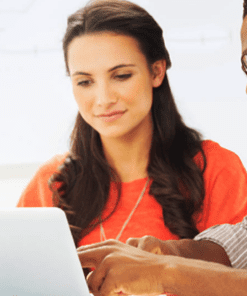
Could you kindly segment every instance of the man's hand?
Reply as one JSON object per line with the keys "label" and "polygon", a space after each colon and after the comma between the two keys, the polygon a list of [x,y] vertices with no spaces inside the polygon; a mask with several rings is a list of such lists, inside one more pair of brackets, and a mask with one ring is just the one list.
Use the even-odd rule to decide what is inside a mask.
{"label": "man's hand", "polygon": [[245,270],[239,270],[226,267],[220,264],[183,258],[178,256],[171,256],[157,255],[114,240],[111,240],[100,243],[77,248],[82,267],[88,267],[96,269],[88,275],[88,283],[90,291],[96,296],[131,295],[143,295],[147,294],[152,295],[159,295],[167,292],[182,296],[199,296],[203,295],[222,296],[233,296],[246,295],[247,287],[247,274]]}
{"label": "man's hand", "polygon": [[171,240],[163,241],[156,238],[148,235],[141,238],[129,238],[126,242],[126,244],[130,245],[137,248],[156,254],[161,255],[169,255],[184,256],[180,253],[184,251],[184,244],[179,243],[182,241]]}
{"label": "man's hand", "polygon": [[145,236],[141,238],[129,238],[126,243],[142,250],[156,254],[163,255],[170,255],[202,260],[220,263],[227,266],[231,266],[229,259],[224,249],[220,246],[210,241],[204,240],[200,241],[196,241],[192,239],[171,240],[163,241],[151,236]]}
{"label": "man's hand", "polygon": [[[96,269],[88,275],[87,281],[90,291],[95,295],[99,295],[103,296],[124,294],[129,295],[141,295],[145,294],[158,295],[164,293],[168,286],[164,287],[165,282],[162,282],[162,273],[164,273],[164,267],[168,265],[168,264],[164,262],[165,256],[159,256],[125,244],[115,240],[108,240],[108,241],[81,247],[77,249],[78,255],[83,268],[88,267]],[[169,277],[167,273],[166,283],[169,283]]]}

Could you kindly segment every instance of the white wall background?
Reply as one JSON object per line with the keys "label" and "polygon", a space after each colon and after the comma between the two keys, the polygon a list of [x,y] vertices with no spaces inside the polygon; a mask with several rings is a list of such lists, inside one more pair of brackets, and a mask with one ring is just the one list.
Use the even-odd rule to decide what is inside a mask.
{"label": "white wall background", "polygon": [[[73,98],[69,79],[65,74],[61,41],[65,30],[67,16],[87,2],[80,0],[1,0],[0,5],[0,138],[0,206],[14,206],[24,188],[39,164],[56,154],[67,150],[69,136],[76,113],[76,106]],[[163,28],[167,47],[173,64],[168,74],[179,109],[187,124],[200,130],[205,138],[209,138],[238,154],[247,168],[247,100],[245,89],[247,80],[241,69],[240,58],[241,54],[240,33],[242,18],[242,0],[136,0],[135,2],[146,8],[155,18]]]}

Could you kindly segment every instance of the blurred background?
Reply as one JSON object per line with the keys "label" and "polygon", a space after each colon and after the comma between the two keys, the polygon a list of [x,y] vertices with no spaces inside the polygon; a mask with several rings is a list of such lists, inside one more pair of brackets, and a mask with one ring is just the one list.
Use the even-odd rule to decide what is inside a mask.
{"label": "blurred background", "polygon": [[[77,111],[71,90],[70,78],[66,76],[62,50],[62,40],[68,16],[87,2],[80,0],[0,0],[0,111],[0,207],[11,207],[15,205],[22,191],[40,164],[56,154],[66,152],[69,146],[69,138]],[[245,91],[247,79],[241,69],[241,54],[240,31],[242,20],[243,0],[133,0],[149,11],[163,28],[165,41],[172,60],[172,68],[167,72],[178,107],[185,121],[188,125],[201,131],[205,139],[211,139],[239,155],[246,168],[247,166],[247,97]]]}

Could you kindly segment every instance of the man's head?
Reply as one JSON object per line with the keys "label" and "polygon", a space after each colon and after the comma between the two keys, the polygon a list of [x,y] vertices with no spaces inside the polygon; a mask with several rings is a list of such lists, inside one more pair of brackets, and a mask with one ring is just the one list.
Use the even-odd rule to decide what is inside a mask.
{"label": "man's head", "polygon": [[243,7],[244,8],[243,13],[243,20],[247,14],[247,0],[244,0]]}
{"label": "man's head", "polygon": [[[244,61],[244,64],[243,63],[242,68],[247,75],[247,72],[247,52],[247,0],[244,0],[243,7],[243,21],[241,30],[241,34],[242,52],[242,64]],[[246,94],[247,92],[247,87],[246,89]],[[246,66],[244,66],[245,63]]]}

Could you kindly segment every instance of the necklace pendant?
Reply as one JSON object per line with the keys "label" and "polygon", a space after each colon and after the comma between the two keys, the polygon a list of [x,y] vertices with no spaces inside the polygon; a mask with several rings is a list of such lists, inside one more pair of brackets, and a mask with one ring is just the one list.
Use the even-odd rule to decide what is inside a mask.
{"label": "necklace pendant", "polygon": [[[121,229],[116,238],[116,240],[120,241],[119,240],[124,230],[129,222],[131,218],[141,201],[143,197],[147,187],[149,183],[149,176],[147,181],[144,187],[134,207],[125,221]],[[105,241],[107,240],[103,226],[102,221],[100,216],[100,242]]]}

